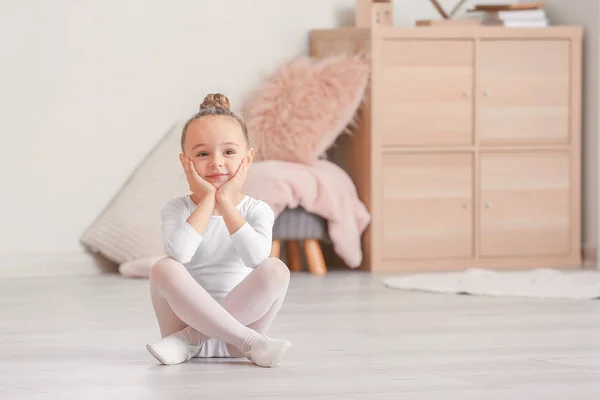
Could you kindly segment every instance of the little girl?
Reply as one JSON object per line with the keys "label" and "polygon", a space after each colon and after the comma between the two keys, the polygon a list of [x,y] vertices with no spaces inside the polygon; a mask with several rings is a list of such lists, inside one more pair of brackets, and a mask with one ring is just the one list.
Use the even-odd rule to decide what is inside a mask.
{"label": "little girl", "polygon": [[182,363],[194,357],[246,357],[259,366],[272,367],[279,362],[291,344],[289,341],[272,339],[265,336],[283,303],[289,282],[289,269],[280,259],[270,258],[274,213],[266,203],[242,194],[241,189],[254,155],[254,150],[250,148],[246,124],[230,110],[229,100],[221,94],[209,94],[204,100],[198,113],[188,120],[182,131],[180,161],[186,174],[191,194],[170,200],[162,211],[162,238],[167,256],[153,266],[150,275],[151,296],[162,339],[146,347],[158,361],[166,365]]}

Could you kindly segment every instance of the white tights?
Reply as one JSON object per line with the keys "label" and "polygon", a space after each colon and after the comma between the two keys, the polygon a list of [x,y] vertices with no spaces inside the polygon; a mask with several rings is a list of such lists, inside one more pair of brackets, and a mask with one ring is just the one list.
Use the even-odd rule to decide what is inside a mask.
{"label": "white tights", "polygon": [[227,343],[227,350],[232,357],[247,357],[258,364],[273,364],[289,346],[289,342],[270,339],[265,336],[282,305],[287,291],[290,276],[288,267],[277,258],[268,258],[259,265],[241,282],[228,293],[221,303],[217,302],[190,274],[183,265],[169,256],[158,261],[152,268],[150,275],[151,296],[162,339],[184,330],[188,331],[188,338],[191,329],[197,344],[210,338],[220,339]]}

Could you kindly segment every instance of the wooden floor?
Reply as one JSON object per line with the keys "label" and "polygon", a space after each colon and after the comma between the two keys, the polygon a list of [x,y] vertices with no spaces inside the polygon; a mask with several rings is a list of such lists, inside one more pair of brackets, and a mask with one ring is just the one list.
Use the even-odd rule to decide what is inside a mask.
{"label": "wooden floor", "polygon": [[0,399],[242,399],[246,398],[323,399],[433,399],[437,400],[502,399],[600,399],[600,301],[531,300],[409,293],[383,288],[379,278],[364,273],[335,272],[325,277],[294,273],[287,301],[270,336],[292,340],[293,345],[283,362],[278,368],[264,369],[241,360],[194,360],[186,364],[166,367],[158,364],[146,351],[145,344],[159,338],[149,299],[146,281],[93,273],[47,277],[0,276]]}

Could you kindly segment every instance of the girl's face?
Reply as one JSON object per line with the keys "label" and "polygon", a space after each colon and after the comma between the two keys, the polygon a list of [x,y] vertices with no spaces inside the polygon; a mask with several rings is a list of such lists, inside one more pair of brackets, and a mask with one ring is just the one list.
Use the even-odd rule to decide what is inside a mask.
{"label": "girl's face", "polygon": [[249,149],[242,129],[239,124],[234,118],[228,116],[212,115],[202,117],[191,122],[188,127],[185,138],[183,154],[179,156],[183,164],[184,156],[192,161],[199,175],[217,189],[233,177],[245,157],[249,167],[254,154],[253,149]]}

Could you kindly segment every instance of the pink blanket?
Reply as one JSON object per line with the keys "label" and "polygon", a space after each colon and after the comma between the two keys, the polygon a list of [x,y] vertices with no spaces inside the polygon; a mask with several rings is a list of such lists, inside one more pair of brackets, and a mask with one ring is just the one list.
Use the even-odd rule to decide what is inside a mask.
{"label": "pink blanket", "polygon": [[243,190],[245,194],[264,201],[271,206],[277,216],[287,208],[293,208],[301,206],[307,211],[320,216],[328,221],[328,232],[333,244],[334,250],[350,268],[357,268],[362,262],[361,236],[370,221],[370,216],[365,206],[358,198],[355,186],[346,172],[336,165],[326,160],[319,160],[312,167],[297,163],[271,160],[252,163]]}

